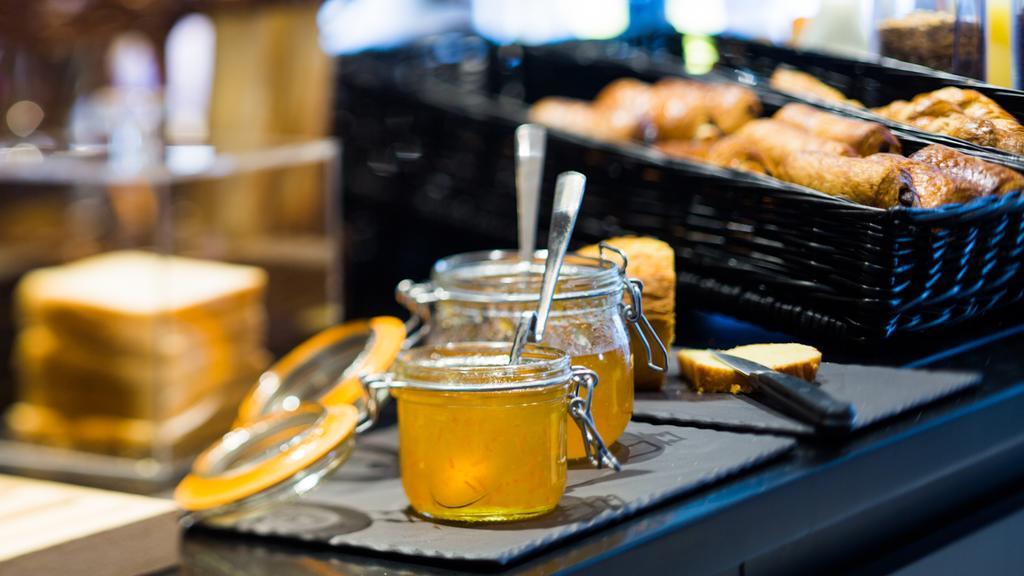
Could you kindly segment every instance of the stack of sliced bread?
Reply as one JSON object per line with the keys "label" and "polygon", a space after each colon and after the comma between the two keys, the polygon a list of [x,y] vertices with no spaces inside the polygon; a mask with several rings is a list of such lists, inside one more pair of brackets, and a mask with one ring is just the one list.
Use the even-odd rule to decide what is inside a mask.
{"label": "stack of sliced bread", "polygon": [[[643,281],[643,310],[653,328],[667,348],[671,348],[675,334],[676,286],[675,255],[670,245],[657,239],[646,237],[625,236],[608,239],[606,243],[622,251],[628,257],[627,276]],[[634,331],[631,337],[631,345],[634,361],[634,382],[637,389],[660,390],[665,381],[665,374],[647,368],[647,354]],[[581,249],[579,254],[596,257],[600,253],[599,246],[593,245]],[[654,351],[655,360],[661,360]]]}
{"label": "stack of sliced bread", "polygon": [[259,268],[135,251],[122,251],[91,257],[61,266],[36,270],[26,275],[18,285],[16,303],[20,325],[13,356],[18,383],[16,404],[7,413],[8,426],[24,439],[79,449],[135,456],[148,455],[153,449],[199,445],[227,428],[239,401],[270,360],[265,344],[265,272]]}

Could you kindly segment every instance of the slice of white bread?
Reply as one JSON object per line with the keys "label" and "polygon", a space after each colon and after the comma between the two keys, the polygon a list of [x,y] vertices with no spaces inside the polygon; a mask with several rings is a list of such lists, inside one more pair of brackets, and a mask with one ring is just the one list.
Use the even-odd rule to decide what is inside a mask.
{"label": "slice of white bread", "polygon": [[17,288],[18,313],[24,324],[42,323],[62,338],[83,340],[119,352],[164,353],[169,346],[176,352],[192,346],[195,341],[225,340],[238,331],[263,326],[263,297],[267,281],[266,272],[256,267],[172,256],[140,251],[119,251],[86,258],[64,265],[35,270],[25,275]]}
{"label": "slice of white bread", "polygon": [[[671,347],[675,334],[676,286],[675,255],[670,245],[658,239],[647,237],[626,236],[608,239],[606,243],[623,251],[628,258],[627,275],[639,279],[644,283],[643,295],[643,309],[653,328],[667,348]],[[665,381],[665,374],[650,370],[646,365],[646,353],[636,334],[631,331],[631,345],[634,361],[634,382],[637,389],[660,389]],[[598,245],[591,245],[578,250],[581,255],[596,257],[601,253]],[[615,255],[606,253],[606,257],[616,259]]]}
{"label": "slice of white bread", "polygon": [[[788,343],[786,344],[755,344],[736,347],[723,352],[758,363],[778,371],[810,381],[815,379],[822,357],[818,349],[802,344]],[[681,349],[678,354],[681,374],[697,392],[729,392],[734,394],[750,391],[743,377],[733,369],[715,358],[708,350],[698,349]]]}

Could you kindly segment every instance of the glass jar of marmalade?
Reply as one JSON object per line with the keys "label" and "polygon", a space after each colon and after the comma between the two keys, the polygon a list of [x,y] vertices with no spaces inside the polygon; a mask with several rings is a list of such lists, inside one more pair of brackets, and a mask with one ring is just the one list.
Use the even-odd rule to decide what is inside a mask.
{"label": "glass jar of marmalade", "polygon": [[593,372],[581,367],[571,367],[569,357],[563,351],[544,346],[526,345],[521,362],[509,364],[510,344],[473,342],[421,347],[400,354],[391,373],[365,379],[374,406],[390,395],[396,399],[398,413],[401,475],[403,487],[413,509],[431,519],[466,522],[487,522],[519,520],[545,514],[556,507],[565,489],[567,466],[566,445],[568,417],[588,440],[587,455],[594,465],[618,468],[618,463],[607,450],[590,417],[590,404],[598,379]]}
{"label": "glass jar of marmalade", "polygon": [[[640,359],[655,369],[667,368],[667,352],[643,315],[640,294],[642,283],[626,277],[624,256],[619,264],[610,259],[568,255],[563,265],[542,344],[563,350],[571,356],[572,363],[595,371],[601,384],[595,391],[592,409],[598,432],[610,444],[619,438],[631,418],[634,394],[629,329],[635,329],[647,351],[647,357]],[[532,261],[522,261],[516,252],[496,250],[455,255],[438,261],[433,268],[430,281],[419,285],[406,280],[398,285],[397,296],[423,323],[423,330],[411,337],[413,341],[425,337],[428,344],[477,341],[511,342],[522,314],[536,309],[547,251],[537,251]],[[572,433],[568,439],[568,458],[575,459],[585,456],[583,436]],[[653,358],[658,356],[660,363],[655,365]]]}

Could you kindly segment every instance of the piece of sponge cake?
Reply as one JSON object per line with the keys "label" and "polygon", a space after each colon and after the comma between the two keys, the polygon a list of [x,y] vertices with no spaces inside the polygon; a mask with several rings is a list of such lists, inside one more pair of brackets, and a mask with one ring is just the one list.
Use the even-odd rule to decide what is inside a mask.
{"label": "piece of sponge cake", "polygon": [[[728,354],[749,360],[781,372],[810,381],[815,379],[821,360],[821,353],[813,347],[801,344],[788,343],[786,344],[757,344],[741,346],[723,351]],[[715,358],[710,351],[701,349],[684,349],[679,351],[678,358],[682,375],[697,392],[729,392],[734,393],[749,392],[749,387],[745,382],[743,377],[732,368]]]}

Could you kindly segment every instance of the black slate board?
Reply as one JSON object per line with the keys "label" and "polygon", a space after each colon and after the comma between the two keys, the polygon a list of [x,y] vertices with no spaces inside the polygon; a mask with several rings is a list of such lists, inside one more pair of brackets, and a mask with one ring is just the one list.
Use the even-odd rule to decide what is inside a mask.
{"label": "black slate board", "polygon": [[674,426],[661,426],[632,422],[614,449],[624,466],[620,473],[583,467],[571,467],[567,489],[558,508],[549,515],[526,521],[504,524],[465,526],[434,523],[417,517],[409,507],[399,479],[397,434],[394,428],[359,437],[356,452],[337,475],[299,501],[279,506],[259,516],[244,521],[233,529],[243,533],[324,543],[334,546],[414,557],[505,564],[599,527],[627,517],[666,500],[737,473],[785,453],[796,445],[792,439],[763,435],[750,435]]}
{"label": "black slate board", "polygon": [[[822,388],[839,399],[851,402],[856,410],[855,430],[980,384],[981,375],[973,372],[935,371],[823,363],[819,370],[817,381]],[[813,434],[813,429],[755,401],[747,396],[718,393],[697,394],[680,379],[677,363],[673,357],[666,387],[663,391],[638,393],[634,407],[634,419],[645,421],[737,431],[804,436]]]}

